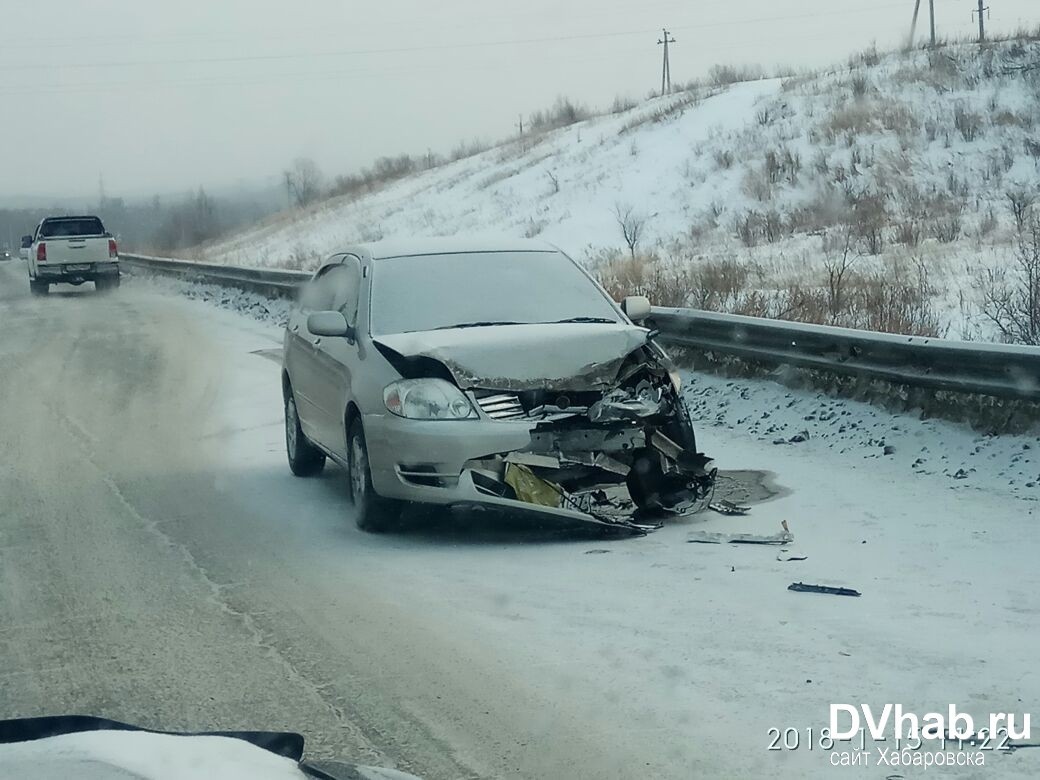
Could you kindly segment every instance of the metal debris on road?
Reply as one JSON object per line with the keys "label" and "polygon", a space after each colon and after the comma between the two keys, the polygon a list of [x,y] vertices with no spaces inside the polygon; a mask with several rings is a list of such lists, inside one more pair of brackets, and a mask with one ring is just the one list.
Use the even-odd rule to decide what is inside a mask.
{"label": "metal debris on road", "polygon": [[800,592],[808,592],[857,597],[861,596],[861,592],[848,588],[817,585],[799,582],[790,584],[788,590]]}
{"label": "metal debris on road", "polygon": [[692,543],[719,544],[727,543],[734,544],[748,544],[779,545],[790,544],[793,540],[793,535],[787,532],[770,535],[761,535],[741,533],[690,532],[687,542]]}
{"label": "metal debris on road", "polygon": [[709,504],[709,509],[724,515],[746,515],[752,507],[744,505],[739,505],[726,499],[722,499]]}

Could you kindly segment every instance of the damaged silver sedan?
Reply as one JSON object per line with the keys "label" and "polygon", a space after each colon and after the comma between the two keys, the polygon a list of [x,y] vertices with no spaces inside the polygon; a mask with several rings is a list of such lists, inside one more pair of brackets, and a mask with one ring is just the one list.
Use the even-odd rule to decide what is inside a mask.
{"label": "damaged silver sedan", "polygon": [[710,459],[698,451],[693,427],[679,395],[679,378],[647,329],[636,325],[650,314],[647,299],[633,296],[617,306],[585,271],[557,248],[537,242],[480,243],[428,241],[420,245],[373,244],[333,256],[304,288],[286,330],[282,375],[288,460],[294,475],[317,475],[329,457],[346,469],[359,526],[376,531],[394,522],[405,502],[503,508],[641,532],[657,526],[660,514],[695,512],[711,493],[716,472]]}

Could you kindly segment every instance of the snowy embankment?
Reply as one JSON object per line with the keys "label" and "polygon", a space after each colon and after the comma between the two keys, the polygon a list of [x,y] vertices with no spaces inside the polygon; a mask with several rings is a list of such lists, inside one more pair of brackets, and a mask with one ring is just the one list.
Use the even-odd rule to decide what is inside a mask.
{"label": "snowy embankment", "polygon": [[[721,281],[705,275],[681,278],[676,293],[692,304],[754,313],[762,292],[784,316],[863,327],[863,313],[834,312],[834,300],[812,302],[799,314],[797,302],[807,290],[827,291],[827,272],[847,263],[846,287],[882,299],[861,304],[876,309],[877,327],[959,337],[996,338],[999,334],[982,310],[982,278],[988,269],[1008,269],[1040,194],[1040,41],[1024,39],[987,46],[952,45],[933,52],[866,53],[828,71],[784,80],[767,80],[694,90],[647,101],[633,109],[584,121],[565,128],[513,139],[482,153],[387,184],[367,194],[330,200],[303,211],[283,214],[258,227],[197,251],[210,260],[240,264],[313,268],[324,257],[351,244],[388,237],[493,233],[545,238],[595,266],[628,253],[617,212],[643,228],[636,249],[650,262],[644,277],[663,267],[695,269],[711,264],[745,269],[722,275],[740,280],[738,290],[723,286],[716,298],[702,301],[704,287]],[[927,298],[924,310],[893,317],[884,290],[899,284],[910,298]]]}
{"label": "snowy embankment", "polygon": [[[724,470],[767,470],[787,492],[754,507],[745,518],[707,513],[672,523],[644,538],[613,542],[539,543],[521,536],[478,542],[435,530],[379,538],[351,535],[346,545],[323,543],[306,565],[307,572],[356,571],[377,579],[392,571],[384,596],[425,616],[440,636],[472,638],[458,644],[467,679],[491,668],[508,683],[523,683],[525,699],[508,707],[510,726],[501,742],[541,745],[551,759],[561,720],[579,724],[584,740],[617,763],[619,776],[637,766],[657,777],[833,777],[827,749],[768,752],[768,728],[812,729],[817,738],[833,702],[901,703],[908,712],[944,711],[951,702],[977,719],[991,712],[1030,712],[1040,700],[1040,678],[1034,672],[1040,549],[1034,489],[1025,485],[1039,475],[1037,437],[977,438],[961,428],[752,380],[732,381],[687,373],[686,390],[702,446]],[[253,497],[258,518],[274,512],[291,540],[304,539],[323,523],[349,523],[341,494],[326,488],[330,481],[286,480],[279,410],[278,365],[265,357],[280,341],[280,328],[189,300],[190,316],[235,356],[233,380],[223,389],[230,471],[262,475],[268,487]],[[406,698],[430,717],[437,715],[445,745],[462,738],[445,715],[455,703],[503,718],[490,686],[456,691],[454,676],[438,682],[436,701],[413,689]],[[806,560],[782,560],[774,546],[686,544],[690,530],[774,534],[786,520],[796,539],[790,550]],[[986,755],[986,766],[1001,777],[1037,777],[1040,752]],[[790,592],[787,585],[798,581],[854,588],[863,596],[852,598]],[[973,776],[955,768],[943,770],[953,777]],[[358,546],[366,553],[345,561]]]}
{"label": "snowy embankment", "polygon": [[309,266],[345,245],[398,236],[422,237],[491,232],[522,237],[537,236],[577,253],[588,247],[618,246],[621,239],[614,207],[629,206],[653,216],[647,223],[647,241],[671,239],[708,205],[717,181],[691,199],[682,164],[721,135],[738,131],[754,116],[758,103],[776,96],[781,86],[779,79],[735,85],[703,100],[684,94],[655,99],[621,114],[591,119],[541,136],[516,140],[484,152],[399,181],[363,198],[338,198],[299,214],[285,215],[269,224],[205,248],[205,256],[212,261],[273,266],[302,263]]}

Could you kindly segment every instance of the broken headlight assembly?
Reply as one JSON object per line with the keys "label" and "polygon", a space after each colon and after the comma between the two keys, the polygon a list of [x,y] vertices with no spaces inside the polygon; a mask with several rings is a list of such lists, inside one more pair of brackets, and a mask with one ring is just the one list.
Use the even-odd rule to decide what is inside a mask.
{"label": "broken headlight assembly", "polygon": [[388,385],[384,390],[384,402],[388,411],[402,418],[422,420],[457,420],[477,419],[477,414],[470,401],[458,387],[443,379],[426,378],[401,380]]}

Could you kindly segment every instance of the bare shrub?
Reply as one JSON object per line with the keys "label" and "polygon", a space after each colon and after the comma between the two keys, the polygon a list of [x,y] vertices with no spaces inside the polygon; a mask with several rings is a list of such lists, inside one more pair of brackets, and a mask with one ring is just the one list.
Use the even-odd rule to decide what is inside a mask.
{"label": "bare shrub", "polygon": [[797,181],[798,175],[801,170],[802,165],[800,156],[785,145],[775,150],[771,149],[766,151],[764,166],[764,173],[769,184],[774,185],[783,182],[794,185]]}
{"label": "bare shrub", "polygon": [[537,111],[530,115],[529,122],[532,131],[549,130],[571,125],[588,118],[591,114],[586,107],[572,101],[567,97],[559,96],[550,108]]}
{"label": "bare shrub", "polygon": [[714,159],[716,164],[719,169],[727,169],[731,168],[734,162],[734,154],[728,149],[723,150],[715,150],[714,155]]}
{"label": "bare shrub", "polygon": [[869,85],[869,80],[865,74],[855,74],[851,81],[851,89],[854,98],[858,100],[864,98],[867,93]]}
{"label": "bare shrub", "polygon": [[954,126],[960,133],[963,139],[968,142],[972,142],[976,140],[980,134],[983,126],[983,120],[982,116],[970,110],[961,102],[954,108]]}
{"label": "bare shrub", "polygon": [[356,174],[342,175],[336,178],[329,192],[334,196],[363,194],[414,173],[421,167],[428,169],[444,161],[429,151],[421,162],[406,154],[378,158],[368,169],[363,169]]}
{"label": "bare shrub", "polygon": [[708,81],[712,86],[719,87],[740,82],[759,80],[765,78],[767,74],[761,66],[742,66],[722,65],[716,64],[710,69],[708,75]]}
{"label": "bare shrub", "polygon": [[999,223],[995,212],[991,206],[987,211],[980,219],[978,224],[977,233],[978,237],[984,237],[989,235],[998,227]]}
{"label": "bare shrub", "polygon": [[864,103],[858,103],[838,108],[831,112],[823,127],[826,137],[833,143],[842,136],[855,137],[874,132],[876,128],[875,121],[876,113],[871,105]]}
{"label": "bare shrub", "polygon": [[734,221],[734,229],[737,236],[742,242],[746,246],[750,248],[757,245],[763,233],[762,223],[763,219],[760,213],[753,211],[749,211],[736,217]]}
{"label": "bare shrub", "polygon": [[1009,265],[983,269],[977,277],[975,284],[982,300],[981,311],[996,327],[1005,342],[1040,346],[1040,220],[1033,218],[1025,232],[1020,235],[1017,250],[1013,260]]}
{"label": "bare shrub", "polygon": [[923,238],[924,231],[921,219],[914,216],[908,216],[896,223],[892,237],[893,242],[911,247],[915,247],[919,245]]}
{"label": "bare shrub", "polygon": [[942,243],[951,243],[957,240],[962,234],[962,217],[960,205],[956,204],[949,204],[947,211],[935,214],[928,219],[928,227],[930,235]]}
{"label": "bare shrub", "polygon": [[551,188],[551,192],[554,194],[559,193],[560,187],[558,177],[553,171],[546,169],[545,173],[550,182]]}
{"label": "bare shrub", "polygon": [[617,114],[632,110],[638,106],[638,102],[630,97],[617,95],[611,104],[610,113]]}
{"label": "bare shrub", "polygon": [[872,255],[879,255],[883,251],[885,233],[888,223],[888,216],[885,196],[878,193],[864,193],[854,197],[852,201],[852,222],[851,227],[854,233],[864,246],[867,252]]}
{"label": "bare shrub", "polygon": [[664,263],[656,253],[625,255],[617,250],[607,250],[593,260],[593,272],[610,296],[616,301],[630,295],[646,295],[655,305],[677,307],[690,306],[688,299],[693,285],[690,267]]}

